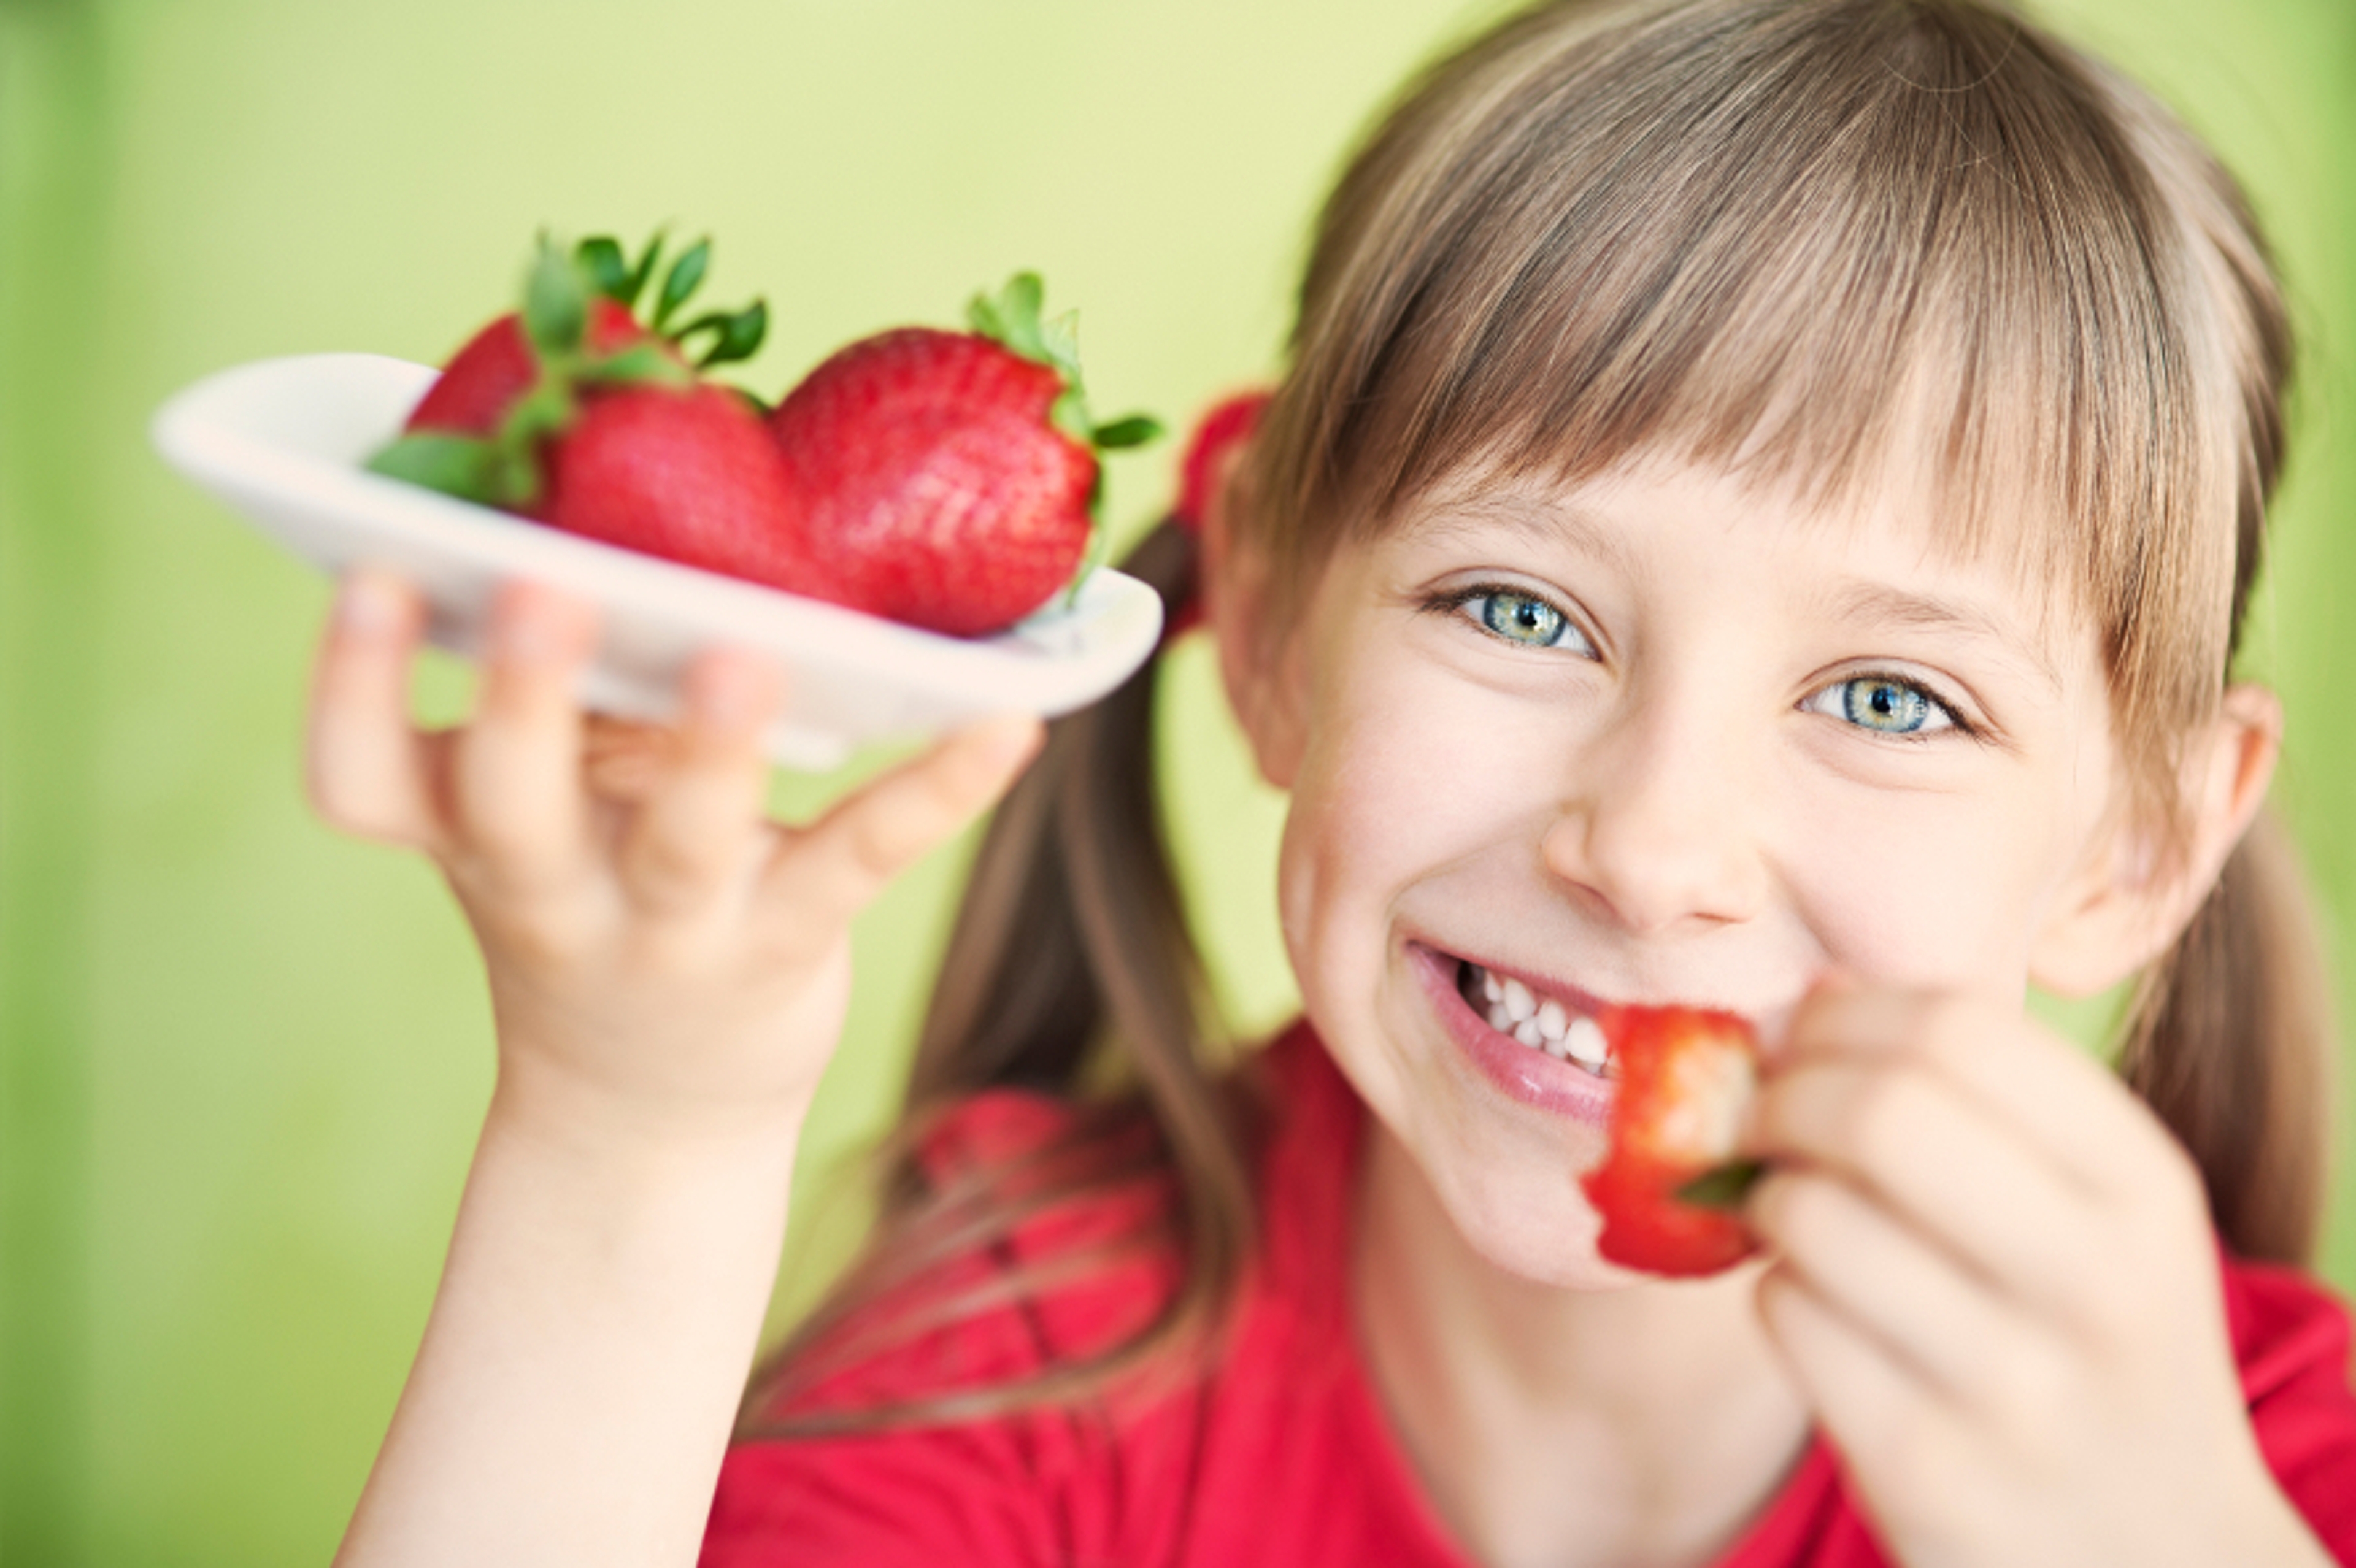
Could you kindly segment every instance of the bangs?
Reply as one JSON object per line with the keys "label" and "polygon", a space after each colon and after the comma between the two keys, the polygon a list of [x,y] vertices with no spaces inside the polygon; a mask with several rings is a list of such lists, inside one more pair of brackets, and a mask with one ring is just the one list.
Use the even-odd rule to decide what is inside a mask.
{"label": "bangs", "polygon": [[1467,464],[1572,482],[1644,458],[1697,461],[1827,506],[1910,473],[1934,552],[2002,560],[2032,581],[2078,590],[2114,657],[2139,614],[2185,613],[2226,640],[2226,593],[2201,606],[2149,604],[2153,585],[2231,582],[2233,527],[2205,561],[2151,559],[2219,536],[2212,507],[2233,508],[2234,421],[2201,421],[2195,382],[2233,381],[2223,348],[2200,340],[2190,249],[2100,78],[2007,15],[1964,5],[1862,0],[1853,4],[1677,6],[1634,21],[1558,5],[1523,18],[1428,74],[1362,152],[1329,205],[1304,290],[1294,372],[1270,411],[1261,499],[1290,515],[1301,551],[1376,532]]}

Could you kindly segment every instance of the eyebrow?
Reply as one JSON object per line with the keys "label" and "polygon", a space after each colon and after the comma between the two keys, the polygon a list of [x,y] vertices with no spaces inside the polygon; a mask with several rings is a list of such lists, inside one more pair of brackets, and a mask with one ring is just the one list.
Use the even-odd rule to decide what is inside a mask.
{"label": "eyebrow", "polygon": [[2043,639],[2030,636],[2001,617],[1977,604],[1901,590],[1889,584],[1851,579],[1841,581],[1827,600],[1827,614],[1845,623],[1956,634],[1994,645],[2000,653],[2016,656],[2058,696],[2063,684]]}
{"label": "eyebrow", "polygon": [[1420,541],[1444,540],[1497,527],[1541,543],[1569,545],[1612,566],[1625,570],[1632,564],[1623,543],[1613,532],[1601,527],[1584,508],[1554,501],[1538,501],[1505,493],[1493,493],[1452,499],[1424,511],[1402,529],[1403,536]]}

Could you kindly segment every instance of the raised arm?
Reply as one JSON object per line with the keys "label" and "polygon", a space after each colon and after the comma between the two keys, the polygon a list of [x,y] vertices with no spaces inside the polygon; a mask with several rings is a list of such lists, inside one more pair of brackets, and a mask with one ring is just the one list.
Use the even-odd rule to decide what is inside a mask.
{"label": "raised arm", "polygon": [[750,657],[713,653],[689,672],[676,731],[585,719],[571,693],[595,638],[593,614],[552,592],[516,585],[498,603],[476,717],[464,728],[423,734],[410,724],[406,690],[423,615],[413,591],[383,574],[359,573],[347,582],[317,663],[307,755],[312,800],[335,827],[424,852],[442,869],[485,954],[498,1041],[498,1081],[462,1201],[448,1262],[418,1358],[337,1562],[340,1564],[691,1563],[779,1255],[797,1136],[841,1027],[849,983],[848,922],[884,884],[995,800],[1037,746],[1036,720],[1012,718],[975,728],[870,784],[803,830],[766,822],[758,735],[781,697],[774,676]]}

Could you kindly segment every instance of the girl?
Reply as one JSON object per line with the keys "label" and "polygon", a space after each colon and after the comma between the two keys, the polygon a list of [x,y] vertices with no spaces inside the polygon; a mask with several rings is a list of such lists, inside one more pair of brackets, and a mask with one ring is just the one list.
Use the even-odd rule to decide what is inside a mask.
{"label": "girl", "polygon": [[[435,858],[486,952],[500,1071],[432,1323],[342,1559],[358,1563],[675,1562],[747,1563],[2300,1564],[2356,1561],[2356,1422],[2342,1311],[2298,1275],[2317,1209],[2319,1029],[2283,851],[2257,820],[2280,732],[2274,699],[2227,677],[2280,456],[2286,331],[2262,249],[2231,180],[2147,97],[1983,0],[1558,0],[1507,22],[1415,83],[1350,165],[1316,231],[1289,370],[1252,435],[1203,487],[1201,539],[1166,525],[1137,560],[1177,600],[1196,567],[1226,687],[1263,773],[1291,795],[1278,894],[1305,1019],[1239,1069],[1208,1068],[1196,971],[1152,831],[1149,679],[1058,730],[992,826],[928,1022],[871,1253],[756,1385],[723,1454],[777,1253],[795,1138],[841,1022],[851,912],[1005,788],[1039,738],[1020,720],[961,734],[797,831],[764,823],[756,735],[777,677],[723,653],[691,671],[675,732],[583,719],[569,692],[594,629],[584,609],[521,585],[507,596],[473,723],[418,736],[401,700],[420,609],[400,583],[356,576],[322,655],[310,765],[327,817]],[[1510,1033],[1532,1011],[1554,1034],[1603,1003],[1691,1003],[1745,1014],[1772,1043],[1744,1136],[1771,1172],[1746,1202],[1762,1258],[1697,1283],[1649,1281],[1601,1261],[1576,1175],[1601,1158],[1612,1078]],[[2024,1017],[2026,984],[2089,994],[2140,974],[2116,1075]]]}

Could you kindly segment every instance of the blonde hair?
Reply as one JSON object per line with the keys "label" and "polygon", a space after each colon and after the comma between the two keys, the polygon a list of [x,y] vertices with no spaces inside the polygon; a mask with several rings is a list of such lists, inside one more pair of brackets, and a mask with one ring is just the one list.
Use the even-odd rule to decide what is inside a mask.
{"label": "blonde hair", "polygon": [[[2280,466],[2290,336],[2263,244],[2234,182],[2174,119],[2139,90],[1984,0],[1706,0],[1636,5],[1558,0],[1514,16],[1414,80],[1349,164],[1317,227],[1286,373],[1234,487],[1237,539],[1272,564],[1278,592],[1304,592],[1326,558],[1472,464],[1571,479],[1647,455],[1709,462],[1830,496],[1868,482],[1901,454],[1928,455],[1943,549],[2008,552],[2097,626],[2133,795],[2158,845],[2175,842],[2184,743],[2217,709],[2260,556],[2265,507]],[[1202,984],[1155,823],[1150,670],[1102,708],[1065,721],[987,837],[925,1030],[877,1234],[862,1264],[756,1384],[748,1409],[772,1410],[845,1358],[827,1349],[940,1261],[1112,1181],[1158,1170],[1169,1195],[1135,1241],[1177,1247],[1190,1266],[1162,1315],[1103,1355],[1025,1382],[878,1411],[754,1420],[748,1435],[966,1416],[1079,1394],[1138,1367],[1185,1365],[1213,1344],[1254,1243],[1249,1101],[1205,1066]],[[2323,987],[2291,859],[2271,828],[2254,834],[2132,1006],[2124,1070],[2192,1151],[2228,1244],[2255,1257],[2306,1259],[2322,1185]],[[1012,1169],[944,1184],[926,1172],[920,1130],[964,1097],[1009,1083],[1090,1101],[1066,1139]],[[1191,542],[1164,524],[1132,560],[1175,598],[1193,561]],[[1108,1053],[1126,1064],[1124,1096],[1087,1096]],[[920,1328],[978,1305],[962,1294],[921,1313]]]}

